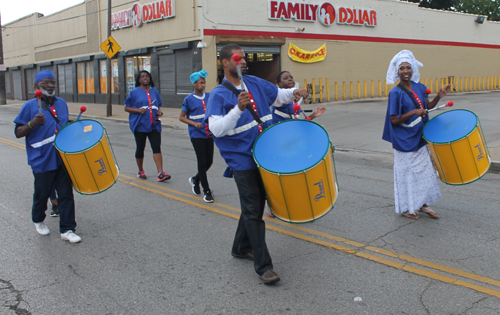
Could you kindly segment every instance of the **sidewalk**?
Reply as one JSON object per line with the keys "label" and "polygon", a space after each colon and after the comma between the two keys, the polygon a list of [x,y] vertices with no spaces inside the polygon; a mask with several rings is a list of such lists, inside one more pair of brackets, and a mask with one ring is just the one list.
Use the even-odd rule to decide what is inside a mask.
{"label": "sidewalk", "polygon": [[[86,111],[82,114],[82,118],[93,119],[108,119],[128,122],[128,114],[124,109],[124,105],[112,105],[112,115],[107,117],[107,104],[81,103],[67,102],[70,114],[76,116],[80,113],[80,108],[85,105]],[[189,126],[179,121],[180,108],[166,108],[168,107],[162,109],[164,114],[161,118],[163,128],[164,127],[179,130],[187,130]],[[491,172],[500,173],[500,147],[488,147],[492,160]],[[348,104],[356,102],[371,101],[378,101],[383,99],[372,99],[370,100],[357,100],[334,102],[325,102],[321,104],[326,107],[341,103],[342,104]],[[24,103],[24,101],[12,100],[7,100],[7,106],[20,109]]]}

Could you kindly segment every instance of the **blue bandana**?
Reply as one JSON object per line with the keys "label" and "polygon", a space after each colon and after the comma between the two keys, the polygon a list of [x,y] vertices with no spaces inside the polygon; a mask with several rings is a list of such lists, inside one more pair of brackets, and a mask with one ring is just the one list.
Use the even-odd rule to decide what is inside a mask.
{"label": "blue bandana", "polygon": [[35,76],[35,83],[39,83],[42,80],[48,78],[54,79],[55,81],[55,78],[51,70],[50,69],[46,69],[46,70],[39,71]]}
{"label": "blue bandana", "polygon": [[198,80],[201,78],[203,78],[207,77],[208,73],[204,70],[200,70],[202,71],[192,73],[190,77],[191,83],[193,84]]}

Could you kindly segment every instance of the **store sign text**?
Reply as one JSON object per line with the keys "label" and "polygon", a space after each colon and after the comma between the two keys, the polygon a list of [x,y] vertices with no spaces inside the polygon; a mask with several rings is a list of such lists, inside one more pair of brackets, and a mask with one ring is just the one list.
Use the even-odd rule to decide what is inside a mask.
{"label": "store sign text", "polygon": [[160,0],[153,2],[144,4],[136,3],[129,9],[113,13],[111,16],[111,29],[115,30],[132,26],[140,27],[143,23],[147,23],[169,18],[175,17],[175,0]]}
{"label": "store sign text", "polygon": [[269,0],[268,17],[269,19],[280,20],[293,20],[303,22],[313,22],[317,21],[326,26],[330,26],[335,22],[338,24],[356,25],[377,26],[377,14],[375,10],[370,10],[351,8],[340,7],[336,10],[332,4],[328,2],[325,2],[319,5],[315,4],[289,2],[285,1]]}

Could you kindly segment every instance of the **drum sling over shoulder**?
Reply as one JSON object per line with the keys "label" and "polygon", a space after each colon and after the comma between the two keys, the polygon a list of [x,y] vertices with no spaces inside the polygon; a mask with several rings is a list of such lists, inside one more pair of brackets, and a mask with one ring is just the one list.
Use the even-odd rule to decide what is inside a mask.
{"label": "drum sling over shoulder", "polygon": [[414,97],[410,91],[400,83],[396,86],[398,87],[406,93],[410,98],[414,104],[414,105],[416,109],[420,109],[421,108],[417,103]]}
{"label": "drum sling over shoulder", "polygon": [[[246,107],[246,109],[248,109],[252,115],[253,117],[259,125],[262,125],[263,123],[262,121],[252,108],[251,105],[252,104],[247,104]],[[240,93],[240,92],[237,91],[235,87],[234,87],[226,81],[223,81],[222,84],[225,87],[235,94],[238,97]]]}

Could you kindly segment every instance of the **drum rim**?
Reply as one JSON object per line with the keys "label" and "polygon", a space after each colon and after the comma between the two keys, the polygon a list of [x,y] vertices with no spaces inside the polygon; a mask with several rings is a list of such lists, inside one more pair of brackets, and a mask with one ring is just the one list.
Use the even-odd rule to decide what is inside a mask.
{"label": "drum rim", "polygon": [[[480,125],[479,118],[475,113],[469,110],[465,109],[454,109],[439,114],[430,119],[424,126],[422,132],[422,137],[428,142],[434,144],[448,144],[460,141],[461,140],[466,138],[472,134],[478,127],[478,125],[482,133],[482,131]],[[464,111],[472,113],[476,118],[477,119],[475,127],[465,135],[452,141],[436,142],[430,140],[425,137],[425,129],[430,122],[434,119],[442,115],[450,112],[454,112],[455,111]]]}
{"label": "drum rim", "polygon": [[[105,133],[105,129],[104,127],[99,121],[91,119],[80,119],[67,124],[60,130],[58,132],[55,139],[54,140],[54,145],[58,151],[64,154],[75,154],[84,152],[89,150],[96,146],[102,139]],[[92,121],[98,123],[102,128],[102,134],[98,141],[91,146],[82,150],[78,151],[65,151],[60,149],[57,145],[57,144],[56,140],[58,136],[63,130],[71,125],[76,123],[78,122],[82,122],[84,121]]]}
{"label": "drum rim", "polygon": [[[335,149],[330,139],[329,135],[327,131],[323,126],[316,122],[308,120],[302,119],[290,119],[288,120],[282,121],[276,124],[274,124],[266,129],[258,136],[253,145],[252,151],[252,155],[254,160],[258,167],[266,171],[274,174],[287,175],[292,175],[304,172],[313,168],[323,161],[331,147],[333,156]],[[260,137],[268,130],[274,127],[286,123],[293,122],[295,121],[303,121],[315,124],[324,130],[326,134],[328,140],[328,144],[326,150],[320,159],[314,164],[307,168],[298,171],[288,172],[278,172],[270,170],[262,166],[257,160],[255,154],[255,147]]]}

